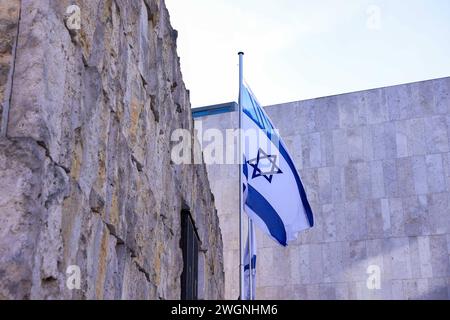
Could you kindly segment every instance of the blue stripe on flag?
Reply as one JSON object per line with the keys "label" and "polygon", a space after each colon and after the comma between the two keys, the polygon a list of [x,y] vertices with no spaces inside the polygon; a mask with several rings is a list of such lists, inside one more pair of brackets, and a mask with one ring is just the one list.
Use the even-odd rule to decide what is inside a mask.
{"label": "blue stripe on flag", "polygon": [[244,157],[243,170],[244,175],[248,180],[248,172],[247,161]]}
{"label": "blue stripe on flag", "polygon": [[[253,255],[252,260],[252,269],[255,270],[256,268],[256,255]],[[244,267],[244,271],[248,270],[249,268],[249,264],[246,264]]]}
{"label": "blue stripe on flag", "polygon": [[248,195],[246,205],[260,217],[264,222],[267,226],[271,235],[283,246],[287,246],[287,237],[285,228],[283,222],[276,211],[266,199],[255,189],[250,185],[248,185]]}
{"label": "blue stripe on flag", "polygon": [[[246,179],[248,180],[248,170],[246,158],[244,156],[244,161],[242,167],[243,165],[243,173]],[[243,183],[243,190],[245,193],[246,187],[246,183]]]}
{"label": "blue stripe on flag", "polygon": [[[279,149],[280,153],[283,157],[289,166],[295,178],[298,188],[303,205],[311,228],[314,224],[314,220],[312,210],[307,199],[306,193],[303,186],[300,178],[293,162],[283,145],[280,138],[279,141]],[[254,121],[257,126],[266,133],[268,139],[272,141],[272,136],[273,132],[263,127],[261,123],[256,119],[252,115],[247,109],[242,110],[250,119]]]}
{"label": "blue stripe on flag", "polygon": [[281,153],[291,169],[294,175],[299,191],[304,208],[311,228],[314,226],[314,220],[311,208],[307,198],[306,193],[303,186],[297,171],[290,157],[282,144],[280,142],[280,149],[281,147],[280,153]]}

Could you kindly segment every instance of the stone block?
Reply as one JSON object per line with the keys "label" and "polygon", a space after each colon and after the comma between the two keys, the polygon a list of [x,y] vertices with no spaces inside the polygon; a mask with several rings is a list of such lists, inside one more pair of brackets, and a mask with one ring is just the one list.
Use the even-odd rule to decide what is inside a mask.
{"label": "stone block", "polygon": [[448,182],[450,178],[450,153],[446,153],[442,155],[443,157],[443,169],[445,178],[448,178],[446,179],[447,185],[447,189],[450,193],[450,185]]}
{"label": "stone block", "polygon": [[[328,109],[328,105],[325,101],[315,100],[313,109],[315,122],[315,130],[320,131],[320,132],[328,130],[333,127],[333,117],[329,117],[328,115],[330,112]],[[329,124],[329,120],[332,120],[330,121],[330,126]],[[334,125],[336,128],[336,123]]]}
{"label": "stone block", "polygon": [[314,110],[315,100],[307,100],[299,103],[296,109],[296,119],[298,119],[297,134],[304,134],[313,132],[317,131],[316,126],[315,112]]}
{"label": "stone block", "polygon": [[[388,255],[388,260],[390,257],[390,275],[391,279],[401,280],[402,279],[409,279],[412,277],[410,257],[410,251],[409,242],[408,238],[390,238],[385,240],[385,245],[384,249]],[[386,259],[383,261],[386,262]]]}
{"label": "stone block", "polygon": [[[276,274],[271,274],[270,279],[272,280],[267,282],[275,286],[286,286],[291,285],[290,280],[291,282],[291,276],[289,272],[290,270],[290,265],[287,263],[279,263]],[[283,248],[277,247],[272,249],[273,262],[278,261],[278,262],[283,261],[288,261],[289,255],[290,250],[287,248]]]}
{"label": "stone block", "polygon": [[327,204],[332,202],[332,190],[331,179],[330,168],[326,167],[323,167],[318,169],[319,191],[319,200],[321,204]]}
{"label": "stone block", "polygon": [[371,126],[363,126],[362,128],[361,126],[363,145],[363,159],[368,162],[374,160],[374,150],[372,137]]}
{"label": "stone block", "polygon": [[274,262],[273,258],[274,248],[258,248],[258,271],[259,273],[258,286],[263,286],[261,287],[268,286],[274,284],[271,266]]}
{"label": "stone block", "polygon": [[429,81],[424,81],[420,82],[417,82],[410,85],[413,89],[413,96],[414,100],[413,107],[414,117],[421,117],[432,114],[434,113],[435,103],[435,96],[433,88],[433,83]]}
{"label": "stone block", "polygon": [[404,280],[403,283],[404,298],[408,300],[416,300],[423,299],[423,295],[428,293],[428,283],[427,279],[413,279],[411,280]]}
{"label": "stone block", "polygon": [[344,166],[348,164],[349,158],[348,144],[347,139],[346,130],[340,129],[336,130],[333,130],[333,146],[334,162],[335,166]]}
{"label": "stone block", "polygon": [[319,203],[319,186],[318,169],[304,169],[300,171],[300,176],[302,180],[309,202],[314,204]]}
{"label": "stone block", "polygon": [[428,200],[426,196],[420,196],[418,197],[413,197],[403,198],[404,222],[405,234],[409,236],[413,236],[428,235],[430,231],[429,219],[429,215]]}
{"label": "stone block", "polygon": [[344,168],[345,182],[345,197],[346,201],[354,201],[360,198],[359,180],[358,173],[358,168],[356,164],[349,164]]}
{"label": "stone block", "polygon": [[341,282],[345,281],[344,272],[344,253],[342,243],[336,242],[330,243],[323,244],[322,248],[323,260],[323,278],[322,282],[326,283],[330,283]]}
{"label": "stone block", "polygon": [[349,298],[349,285],[346,283],[337,283],[333,285],[335,285],[336,297],[337,300],[348,300]]}
{"label": "stone block", "polygon": [[391,289],[393,300],[406,300],[406,296],[404,288],[404,281],[402,280],[392,280],[390,284],[392,289]]}
{"label": "stone block", "polygon": [[448,140],[450,144],[450,115],[447,115],[446,120],[447,124]]}
{"label": "stone block", "polygon": [[374,160],[381,160],[386,159],[387,154],[386,153],[386,144],[387,142],[385,138],[385,129],[384,124],[377,124],[371,126],[372,138],[373,156]]}
{"label": "stone block", "polygon": [[333,138],[332,131],[328,130],[328,131],[321,132],[321,146],[322,164],[325,166],[333,166],[334,164],[333,142]]}
{"label": "stone block", "polygon": [[293,288],[293,294],[292,299],[297,300],[306,300],[308,299],[307,290],[307,286],[305,285],[294,285]]}
{"label": "stone block", "polygon": [[359,240],[365,239],[368,235],[367,226],[367,221],[366,212],[363,205],[359,200],[354,202],[349,202],[345,204],[345,211],[346,209],[345,215],[347,223],[346,226],[346,240],[354,241]]}
{"label": "stone block", "polygon": [[345,191],[344,187],[345,179],[344,173],[345,173],[344,169],[340,167],[331,167],[330,170],[331,180],[334,182],[331,184],[332,190],[332,199],[333,203],[343,203],[345,200]]}
{"label": "stone block", "polygon": [[399,193],[400,197],[405,197],[410,196],[415,194],[415,187],[414,189],[415,184],[414,173],[412,161],[413,160],[409,157],[405,158],[401,158],[397,159],[396,167],[397,169],[397,176],[399,188]]}
{"label": "stone block", "polygon": [[397,157],[401,158],[403,157],[407,157],[411,155],[409,148],[410,150],[410,148],[408,144],[408,123],[405,121],[397,121],[396,123],[395,121],[396,133],[396,141]]}
{"label": "stone block", "polygon": [[320,300],[335,300],[337,299],[336,290],[335,286],[332,284],[322,284],[320,285],[319,286],[319,292]]}
{"label": "stone block", "polygon": [[296,266],[298,267],[300,272],[300,276],[299,283],[304,284],[308,284],[312,283],[311,274],[311,268],[310,270],[311,265],[310,260],[310,250],[311,250],[309,245],[303,245],[298,247],[298,253],[297,251],[299,264]]}
{"label": "stone block", "polygon": [[394,198],[399,197],[400,193],[399,189],[400,187],[399,182],[397,176],[397,171],[396,160],[386,160],[384,161],[383,162],[383,173],[385,193],[386,197],[392,197]]}
{"label": "stone block", "polygon": [[[297,112],[297,106],[290,104],[284,104],[280,105],[274,106],[266,108],[270,118],[270,114],[275,114],[278,116],[274,117],[274,124],[276,128],[280,131],[281,136],[286,136],[295,135],[298,129],[296,126],[292,126],[292,121],[295,117]],[[280,109],[283,112],[279,112]]]}
{"label": "stone block", "polygon": [[335,206],[334,206],[330,204],[326,204],[322,206],[321,214],[322,212],[323,234],[323,241],[327,242],[336,241],[338,237],[337,227],[338,221],[335,221],[338,219],[339,215],[340,214],[335,211]]}
{"label": "stone block", "polygon": [[431,233],[435,235],[442,234],[446,234],[450,233],[450,215],[447,213],[450,207],[449,198],[449,193],[440,193],[438,194],[432,194],[428,195],[429,217],[429,221]]}
{"label": "stone block", "polygon": [[403,207],[403,203],[401,198],[390,198],[389,201],[390,222],[391,230],[391,235],[395,237],[399,237],[404,235],[405,230],[405,226],[404,222],[405,220],[405,216]]}
{"label": "stone block", "polygon": [[387,199],[381,199],[381,212],[383,224],[383,229],[384,235],[390,235],[391,233],[391,210],[389,204],[389,200]]}
{"label": "stone block", "polygon": [[318,284],[314,284],[312,285],[308,285],[307,288],[307,300],[319,300],[320,298],[320,287]]}
{"label": "stone block", "polygon": [[323,251],[323,244],[311,244],[309,247],[309,279],[311,284],[320,284],[323,280],[324,265],[323,256],[322,249]]}
{"label": "stone block", "polygon": [[444,178],[444,172],[442,154],[434,154],[432,155],[427,155],[425,159],[426,164],[427,168],[427,173],[428,191],[434,193],[438,193],[446,191],[446,182]]}
{"label": "stone block", "polygon": [[327,122],[327,126],[326,130],[332,130],[340,128],[340,118],[339,112],[338,97],[336,96],[330,96],[325,99],[326,109]]}
{"label": "stone block", "polygon": [[371,188],[371,180],[370,163],[360,162],[356,163],[357,173],[358,182],[359,196],[360,199],[369,199],[372,197]]}
{"label": "stone block", "polygon": [[450,235],[447,235],[447,245],[449,257],[450,259]]}
{"label": "stone block", "polygon": [[427,146],[427,142],[425,128],[425,122],[423,118],[416,118],[407,121],[408,125],[408,146],[410,147],[412,155],[422,155],[426,154]]}
{"label": "stone block", "polygon": [[436,114],[446,114],[450,113],[450,82],[448,78],[440,79],[433,82],[433,92],[435,97],[434,112]]}
{"label": "stone block", "polygon": [[380,161],[375,161],[373,162],[372,162],[370,167],[371,179],[371,186],[372,198],[376,199],[381,198],[385,196],[384,181],[383,176],[384,178],[383,169],[383,163]]}
{"label": "stone block", "polygon": [[382,269],[383,263],[383,239],[375,239],[371,240],[367,240],[366,242],[367,256],[368,257],[367,262],[369,264],[377,265],[381,267]]}
{"label": "stone block", "polygon": [[375,200],[369,200],[365,203],[365,207],[367,228],[367,236],[371,239],[383,237],[384,231],[384,226],[383,215],[381,206],[381,202],[380,198]]}
{"label": "stone block", "polygon": [[322,163],[321,144],[321,140],[320,133],[313,133],[304,137],[305,144],[303,147],[303,156],[305,160],[305,167],[308,168],[308,167],[312,168],[321,167],[323,162]]}
{"label": "stone block", "polygon": [[409,240],[410,255],[411,269],[411,274],[413,279],[416,279],[421,278],[421,264],[419,246],[419,237],[410,237]]}
{"label": "stone block", "polygon": [[304,168],[303,163],[303,142],[304,144],[302,137],[298,136],[290,136],[288,137],[283,137],[283,140],[286,144],[291,157],[294,162],[297,169],[297,170],[301,170]]}
{"label": "stone block", "polygon": [[343,244],[344,246],[343,250],[344,260],[344,272],[345,282],[353,282],[362,281],[366,282],[367,278],[367,267],[366,263],[367,259],[367,254],[366,241],[350,241]]}
{"label": "stone block", "polygon": [[364,97],[357,94],[349,94],[341,97],[338,101],[339,110],[340,128],[352,128],[367,124],[367,114],[366,107],[364,103]]}
{"label": "stone block", "polygon": [[382,89],[385,91],[387,106],[389,116],[389,120],[400,120],[407,119],[412,117],[412,100],[411,102],[412,90],[411,85],[405,85],[401,86],[395,86]]}
{"label": "stone block", "polygon": [[423,195],[428,193],[428,184],[427,167],[424,156],[416,156],[412,158],[412,167],[414,183],[414,188],[415,194],[419,195]]}
{"label": "stone block", "polygon": [[428,290],[426,294],[425,293],[425,298],[429,300],[447,300],[449,299],[448,292],[448,280],[445,278],[431,278],[433,279],[428,279]]}
{"label": "stone block", "polygon": [[396,134],[395,123],[391,122],[387,122],[385,123],[384,124],[384,137],[385,157],[388,159],[392,159],[397,158],[397,149]]}
{"label": "stone block", "polygon": [[367,106],[367,116],[368,124],[372,124],[381,123],[388,121],[389,117],[387,106],[387,100],[386,91],[382,89],[376,89],[374,90],[370,90],[365,92],[364,97],[365,95],[365,103]]}
{"label": "stone block", "polygon": [[347,131],[347,144],[349,160],[352,161],[362,161],[364,158],[363,139],[361,126],[357,128],[349,128]]}
{"label": "stone block", "polygon": [[430,239],[431,267],[432,269],[433,278],[444,278],[450,276],[450,271],[447,250],[447,246],[446,235],[440,236],[431,236]]}
{"label": "stone block", "polygon": [[289,265],[289,269],[288,271],[290,276],[290,280],[289,283],[293,285],[298,285],[302,283],[303,283],[301,277],[301,269],[299,249],[301,247],[297,245],[292,245],[288,248],[289,252],[289,259],[288,261]]}
{"label": "stone block", "polygon": [[444,116],[434,116],[432,117],[428,117],[424,119],[425,127],[425,134],[427,150],[427,153],[431,154],[436,153],[440,153],[449,152],[449,145],[448,134],[447,121]]}

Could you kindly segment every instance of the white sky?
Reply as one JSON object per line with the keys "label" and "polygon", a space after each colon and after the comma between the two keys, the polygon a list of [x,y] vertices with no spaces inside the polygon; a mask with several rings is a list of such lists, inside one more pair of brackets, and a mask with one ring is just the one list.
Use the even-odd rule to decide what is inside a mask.
{"label": "white sky", "polygon": [[268,105],[429,79],[450,76],[450,0],[240,0],[165,0],[170,12],[172,25],[179,31],[178,48],[184,80],[191,93],[191,101],[193,108],[237,100],[238,78],[238,51],[244,51],[244,76],[262,105]]}

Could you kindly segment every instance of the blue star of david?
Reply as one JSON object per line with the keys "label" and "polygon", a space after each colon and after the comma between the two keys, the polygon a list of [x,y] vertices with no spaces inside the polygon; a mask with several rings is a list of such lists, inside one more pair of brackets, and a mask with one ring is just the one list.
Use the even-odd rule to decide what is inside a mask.
{"label": "blue star of david", "polygon": [[[252,179],[262,176],[270,183],[272,182],[273,176],[274,175],[283,173],[279,167],[276,164],[277,155],[269,155],[266,153],[261,149],[260,150],[259,148],[258,153],[256,158],[248,161],[246,162],[252,167],[253,167]],[[271,166],[270,170],[268,171],[263,171],[259,166],[261,160],[265,160],[266,159],[270,162]]]}

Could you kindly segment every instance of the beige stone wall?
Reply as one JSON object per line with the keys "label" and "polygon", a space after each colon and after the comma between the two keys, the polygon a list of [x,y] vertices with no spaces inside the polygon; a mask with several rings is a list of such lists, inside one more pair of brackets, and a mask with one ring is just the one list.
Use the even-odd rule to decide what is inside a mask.
{"label": "beige stone wall", "polygon": [[[69,32],[64,23],[64,11],[74,0],[22,0],[20,26],[6,139],[0,138],[0,298],[5,299],[176,299],[180,298],[180,277],[183,266],[180,244],[180,215],[182,209],[189,209],[194,217],[204,255],[201,295],[205,298],[218,299],[224,297],[222,243],[218,219],[204,166],[174,166],[170,160],[170,133],[177,128],[192,130],[189,96],[182,79],[176,48],[177,32],[170,27],[169,16],[163,1],[151,0],[101,0],[75,1],[81,8],[81,30]],[[77,265],[81,271],[81,290],[69,290],[66,285],[67,267]],[[1,1],[2,17],[5,1]]]}
{"label": "beige stone wall", "polygon": [[[267,112],[280,132],[298,169],[315,215],[315,228],[301,234],[297,241],[285,248],[280,247],[267,237],[258,232],[257,285],[257,299],[450,299],[450,78],[440,79],[266,107]],[[213,165],[207,167],[220,218],[224,242],[226,298],[238,297],[238,181],[237,166]],[[226,113],[195,119],[202,122],[204,130],[211,128],[235,128],[237,124],[237,113]],[[368,266],[379,266],[381,273],[381,289],[368,290]]]}

